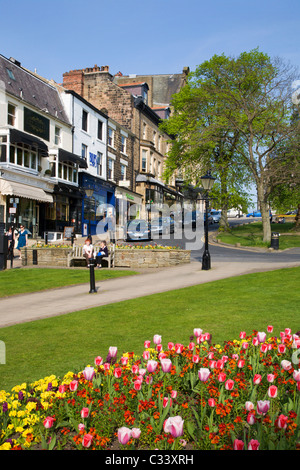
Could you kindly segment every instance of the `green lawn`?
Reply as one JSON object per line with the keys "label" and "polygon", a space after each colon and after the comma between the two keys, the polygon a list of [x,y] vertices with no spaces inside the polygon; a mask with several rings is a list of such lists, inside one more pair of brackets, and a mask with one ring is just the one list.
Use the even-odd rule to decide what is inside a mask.
{"label": "green lawn", "polygon": [[[3,297],[18,294],[40,291],[47,289],[56,288],[71,285],[86,283],[90,283],[90,273],[89,269],[67,269],[28,268],[24,269],[16,269],[1,271],[0,274],[0,298]],[[127,270],[95,269],[95,279],[96,281],[137,274],[139,274],[134,271]]]}
{"label": "green lawn", "polygon": [[[263,232],[262,231],[262,223],[260,222],[253,223],[232,227],[229,233],[218,233],[217,238],[222,242],[234,245],[238,243],[242,246],[259,247],[269,247],[270,245],[262,241]],[[271,223],[271,231],[274,232],[280,233],[279,242],[279,249],[285,249],[289,248],[300,247],[300,234],[293,234],[294,223],[288,222],[290,223],[279,224]]]}
{"label": "green lawn", "polygon": [[17,325],[0,329],[0,340],[4,342],[6,347],[6,364],[0,365],[0,389],[9,390],[12,386],[54,374],[61,376],[66,372],[80,370],[89,364],[93,364],[94,358],[100,354],[105,360],[109,346],[118,346],[119,355],[129,350],[139,354],[143,351],[144,340],[152,340],[154,334],[162,334],[162,344],[166,348],[168,341],[188,343],[195,326],[211,333],[213,343],[221,343],[226,340],[238,338],[241,329],[251,334],[253,329],[265,331],[268,324],[272,324],[277,335],[287,326],[294,332],[300,331],[300,267],[234,277],[196,286],[131,300],[51,318]]}

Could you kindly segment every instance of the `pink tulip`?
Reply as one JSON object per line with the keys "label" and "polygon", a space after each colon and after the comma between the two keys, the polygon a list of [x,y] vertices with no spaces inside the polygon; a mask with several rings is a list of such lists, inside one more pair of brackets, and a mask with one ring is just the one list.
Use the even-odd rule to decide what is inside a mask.
{"label": "pink tulip", "polygon": [[260,374],[255,374],[253,379],[253,383],[256,385],[258,385],[261,381],[262,378]]}
{"label": "pink tulip", "polygon": [[256,346],[259,344],[258,338],[257,337],[253,337],[252,342],[253,345]]}
{"label": "pink tulip", "polygon": [[226,378],[226,373],[224,372],[222,372],[218,374],[218,378],[217,376],[219,382],[225,382]]}
{"label": "pink tulip", "polygon": [[110,363],[104,363],[103,366],[104,370],[107,371],[110,369]]}
{"label": "pink tulip", "polygon": [[243,368],[245,364],[245,360],[239,360],[237,364],[238,369],[239,368]]}
{"label": "pink tulip", "polygon": [[198,371],[198,376],[200,381],[205,382],[207,381],[210,375],[210,372],[208,368],[200,368]]}
{"label": "pink tulip", "polygon": [[169,403],[170,407],[172,406],[172,399],[168,397],[164,397],[163,400],[163,408],[166,408]]}
{"label": "pink tulip", "polygon": [[278,416],[277,422],[277,426],[281,429],[286,429],[287,427],[287,425],[288,417],[282,414]]}
{"label": "pink tulip", "polygon": [[177,416],[173,417],[169,417],[164,423],[163,427],[165,432],[170,433],[175,438],[180,436],[183,435],[183,424],[184,422],[180,416]]}
{"label": "pink tulip", "polygon": [[153,381],[153,377],[151,376],[147,376],[146,379],[146,383],[149,385],[151,385]]}
{"label": "pink tulip", "polygon": [[262,343],[260,348],[261,352],[265,353],[266,352],[268,351],[268,345],[264,343]]}
{"label": "pink tulip", "polygon": [[143,354],[143,359],[145,360],[149,360],[150,358],[150,352],[148,351],[144,351]]}
{"label": "pink tulip", "polygon": [[217,368],[217,361],[215,360],[210,360],[209,363],[209,367],[212,369]]}
{"label": "pink tulip", "polygon": [[62,384],[63,385],[60,385],[58,389],[59,393],[64,393],[66,390],[66,386]]}
{"label": "pink tulip", "polygon": [[91,381],[93,378],[95,374],[94,368],[92,367],[86,367],[83,371],[83,375],[85,379],[86,380]]}
{"label": "pink tulip", "polygon": [[137,374],[139,370],[139,366],[135,364],[131,367],[133,368],[131,369],[133,374]]}
{"label": "pink tulip", "polygon": [[215,399],[211,398],[209,398],[208,401],[208,405],[211,407],[215,407]]}
{"label": "pink tulip", "polygon": [[270,401],[266,400],[262,400],[257,402],[257,410],[258,414],[262,414],[264,415],[269,411],[270,405]]}
{"label": "pink tulip", "polygon": [[138,379],[134,381],[134,388],[136,391],[140,391],[142,386],[142,381]]}
{"label": "pink tulip", "polygon": [[172,390],[171,393],[171,397],[174,399],[178,398],[177,397],[178,392],[176,390]]}
{"label": "pink tulip", "polygon": [[198,337],[202,334],[203,330],[199,328],[194,328],[193,332],[195,337]]}
{"label": "pink tulip", "polygon": [[158,354],[158,358],[159,360],[167,358],[167,354],[163,352],[161,352]]}
{"label": "pink tulip", "polygon": [[276,398],[277,396],[277,387],[275,385],[271,385],[268,390],[268,396],[271,398]]}
{"label": "pink tulip", "polygon": [[44,421],[43,420],[43,424],[46,429],[50,429],[53,425],[55,420],[53,417],[46,417]]}
{"label": "pink tulip", "polygon": [[210,339],[210,335],[207,331],[205,334],[204,332],[204,341],[209,341]]}
{"label": "pink tulip", "polygon": [[141,430],[138,428],[132,428],[131,433],[131,437],[135,439],[139,439],[139,438],[141,434]]}
{"label": "pink tulip", "polygon": [[162,344],[157,344],[156,347],[157,352],[163,351],[162,350]]}
{"label": "pink tulip", "polygon": [[234,381],[232,379],[228,379],[225,383],[225,389],[229,391],[233,389],[234,387]]}
{"label": "pink tulip", "polygon": [[188,348],[191,352],[195,347],[195,343],[194,342],[190,342]]}
{"label": "pink tulip", "polygon": [[192,362],[195,363],[199,363],[200,359],[199,355],[193,355],[192,358]]}
{"label": "pink tulip", "polygon": [[286,346],[283,344],[279,344],[278,347],[278,352],[281,353],[285,353],[286,349]]}
{"label": "pink tulip", "polygon": [[251,439],[248,445],[248,450],[258,450],[260,445],[259,441],[252,439]]}
{"label": "pink tulip", "polygon": [[81,418],[87,418],[89,415],[89,409],[87,407],[83,407],[85,408],[82,408],[81,413]]}
{"label": "pink tulip", "polygon": [[115,358],[117,355],[117,347],[110,346],[109,349],[109,353],[110,357]]}
{"label": "pink tulip", "polygon": [[224,363],[223,359],[221,359],[217,361],[216,366],[218,369],[223,369],[224,365]]}
{"label": "pink tulip", "polygon": [[122,356],[120,360],[122,365],[125,365],[125,367],[128,363],[129,358],[126,356]]}
{"label": "pink tulip", "polygon": [[76,391],[78,387],[78,381],[76,380],[74,380],[70,382],[69,387],[71,391]]}
{"label": "pink tulip", "polygon": [[122,369],[120,367],[116,367],[114,370],[114,377],[116,378],[120,378],[122,374]]}
{"label": "pink tulip", "polygon": [[247,401],[245,404],[245,409],[248,411],[250,411],[254,409],[254,405],[251,401]]}
{"label": "pink tulip", "polygon": [[122,427],[118,429],[118,440],[120,444],[125,445],[128,443],[131,437],[132,433],[130,429],[126,427]]}
{"label": "pink tulip", "polygon": [[270,333],[274,332],[273,331],[273,326],[269,325],[268,324],[267,331]]}
{"label": "pink tulip", "polygon": [[247,342],[243,342],[242,347],[245,351],[249,346],[249,343]]}
{"label": "pink tulip", "polygon": [[100,366],[98,365],[102,365],[103,361],[102,357],[101,356],[97,356],[94,361],[95,365]]}
{"label": "pink tulip", "polygon": [[240,440],[236,439],[235,438],[233,445],[233,449],[236,450],[243,450],[244,448],[244,442]]}
{"label": "pink tulip", "polygon": [[161,370],[166,373],[168,373],[170,372],[172,367],[172,363],[170,359],[163,359],[160,361],[161,365]]}
{"label": "pink tulip", "polygon": [[148,372],[154,372],[156,369],[158,364],[157,362],[153,360],[149,360],[147,363],[147,368]]}
{"label": "pink tulip", "polygon": [[261,343],[265,342],[266,338],[266,333],[264,332],[258,332],[257,334],[257,338],[259,342],[260,343]]}
{"label": "pink tulip", "polygon": [[144,377],[147,371],[146,369],[142,368],[141,367],[138,371],[140,376]]}
{"label": "pink tulip", "polygon": [[292,365],[290,361],[284,360],[282,361],[281,362],[281,367],[286,371],[290,370],[292,367]]}
{"label": "pink tulip", "polygon": [[293,373],[293,377],[295,381],[299,382],[300,380],[300,370],[294,370]]}
{"label": "pink tulip", "polygon": [[289,328],[285,328],[285,334],[287,335],[291,335],[291,329]]}
{"label": "pink tulip", "polygon": [[180,344],[176,343],[178,344],[175,344],[175,351],[177,354],[181,354],[183,352],[184,346],[185,345],[178,343]]}
{"label": "pink tulip", "polygon": [[85,429],[85,425],[83,423],[79,423],[78,426],[78,430],[80,431],[84,431]]}
{"label": "pink tulip", "polygon": [[93,440],[93,436],[90,434],[85,434],[83,438],[82,445],[87,448],[90,447]]}
{"label": "pink tulip", "polygon": [[212,360],[213,358],[214,360],[214,351],[213,353],[212,351],[208,353],[208,359]]}
{"label": "pink tulip", "polygon": [[245,339],[246,337],[246,333],[247,332],[243,331],[242,332],[241,331],[239,335],[240,339]]}
{"label": "pink tulip", "polygon": [[145,340],[144,342],[144,346],[145,348],[149,348],[151,343],[149,340]]}
{"label": "pink tulip", "polygon": [[273,374],[268,374],[267,377],[267,381],[271,383],[273,383],[275,379],[275,375]]}
{"label": "pink tulip", "polygon": [[174,343],[172,342],[168,342],[168,350],[172,350],[174,347]]}
{"label": "pink tulip", "polygon": [[159,335],[154,335],[153,340],[154,344],[158,345],[159,344],[161,343],[161,336]]}
{"label": "pink tulip", "polygon": [[248,424],[251,425],[255,424],[256,420],[256,419],[253,413],[250,412],[247,416],[247,420],[246,418]]}

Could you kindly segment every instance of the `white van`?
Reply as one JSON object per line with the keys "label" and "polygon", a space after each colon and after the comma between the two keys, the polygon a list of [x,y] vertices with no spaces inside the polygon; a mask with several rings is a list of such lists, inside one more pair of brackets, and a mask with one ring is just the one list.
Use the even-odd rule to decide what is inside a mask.
{"label": "white van", "polygon": [[229,218],[242,217],[243,215],[241,210],[233,209],[231,209],[227,211],[227,217]]}

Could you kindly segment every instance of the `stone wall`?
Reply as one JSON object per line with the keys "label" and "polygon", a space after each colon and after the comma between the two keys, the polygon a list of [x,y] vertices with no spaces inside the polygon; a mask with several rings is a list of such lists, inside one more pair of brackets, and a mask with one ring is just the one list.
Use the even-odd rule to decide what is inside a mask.
{"label": "stone wall", "polygon": [[147,250],[139,249],[128,250],[116,250],[115,257],[115,267],[128,267],[136,269],[137,268],[154,268],[175,266],[181,264],[190,263],[190,250],[162,250],[156,249],[152,250],[146,249]]}
{"label": "stone wall", "polygon": [[[156,249],[152,250],[146,249],[127,249],[123,250],[115,250],[115,267],[126,267],[134,269],[168,267],[175,266],[181,264],[190,263],[190,250],[162,250]],[[67,267],[67,257],[72,248],[22,248],[22,266],[31,266],[36,265],[42,267]],[[78,260],[76,261],[77,265],[86,265]]]}

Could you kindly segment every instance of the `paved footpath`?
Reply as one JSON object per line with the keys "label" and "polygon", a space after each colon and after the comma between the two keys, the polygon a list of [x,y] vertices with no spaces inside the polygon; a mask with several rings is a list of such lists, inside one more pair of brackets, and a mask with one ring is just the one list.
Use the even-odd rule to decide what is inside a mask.
{"label": "paved footpath", "polygon": [[16,324],[55,316],[94,307],[154,294],[196,285],[243,274],[280,269],[300,265],[299,261],[287,263],[277,262],[268,263],[234,262],[213,263],[211,271],[203,271],[199,262],[192,261],[192,263],[143,273],[137,275],[96,282],[97,293],[89,294],[89,283],[30,294],[22,294],[0,299],[0,328]]}

